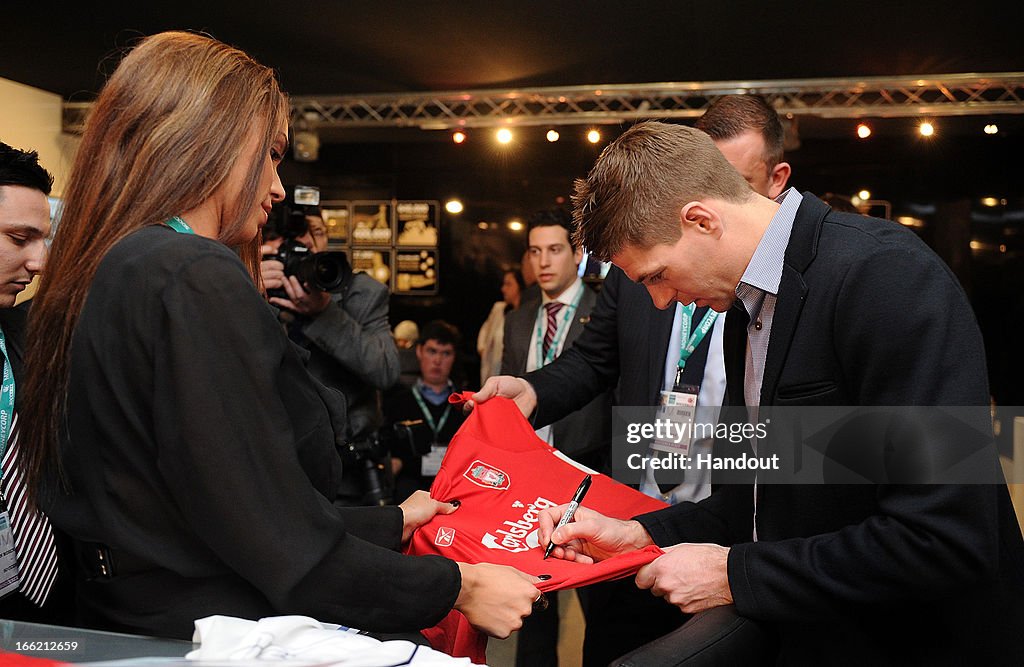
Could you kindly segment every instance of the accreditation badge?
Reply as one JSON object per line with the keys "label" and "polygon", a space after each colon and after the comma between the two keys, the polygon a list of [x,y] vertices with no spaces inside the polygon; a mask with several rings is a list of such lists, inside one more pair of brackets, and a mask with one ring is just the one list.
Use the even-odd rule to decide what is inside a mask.
{"label": "accreditation badge", "polygon": [[20,581],[18,565],[13,532],[11,528],[8,511],[4,510],[0,514],[0,599],[12,592],[18,590]]}
{"label": "accreditation badge", "polygon": [[655,436],[651,444],[651,449],[672,453],[684,456],[688,454],[693,438],[694,426],[699,388],[691,385],[676,385],[672,391],[662,391],[660,405],[656,413]]}
{"label": "accreditation badge", "polygon": [[440,469],[441,464],[447,451],[447,446],[440,445],[435,443],[431,445],[431,452],[421,457],[421,475],[433,477],[437,475]]}

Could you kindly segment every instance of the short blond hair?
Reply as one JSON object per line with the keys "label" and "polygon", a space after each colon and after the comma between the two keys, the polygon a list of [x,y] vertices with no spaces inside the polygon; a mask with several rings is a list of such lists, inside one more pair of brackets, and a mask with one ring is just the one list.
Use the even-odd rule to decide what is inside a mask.
{"label": "short blond hair", "polygon": [[681,233],[678,217],[679,209],[688,202],[712,198],[733,202],[744,202],[754,195],[747,182],[724,157],[707,134],[690,127],[647,120],[635,125],[604,149],[586,179],[576,179],[573,200],[576,227],[574,240],[602,260],[608,260],[627,246],[646,248],[663,243],[676,243]]}

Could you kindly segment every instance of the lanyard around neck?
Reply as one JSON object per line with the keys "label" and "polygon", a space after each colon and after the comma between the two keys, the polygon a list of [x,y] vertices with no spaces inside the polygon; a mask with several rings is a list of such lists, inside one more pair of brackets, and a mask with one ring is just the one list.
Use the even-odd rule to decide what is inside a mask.
{"label": "lanyard around neck", "polygon": [[425,420],[435,436],[435,440],[439,437],[439,433],[443,428],[449,417],[451,412],[452,403],[447,403],[445,410],[443,412],[439,421],[435,422],[432,413],[426,404],[418,388],[413,386],[412,391],[414,398],[418,405],[423,415]]}
{"label": "lanyard around neck", "polygon": [[692,303],[681,308],[680,348],[680,356],[677,368],[681,370],[685,367],[686,363],[694,351],[701,343],[714,323],[719,313],[713,310],[708,309],[697,328],[690,334],[692,316],[696,309],[696,305]]}
{"label": "lanyard around neck", "polygon": [[545,303],[538,308],[536,331],[536,351],[537,369],[550,364],[556,356],[562,340],[567,334],[569,328],[568,324],[572,319],[581,300],[584,288],[581,286],[571,304],[564,304],[562,310],[561,325],[560,323],[545,355],[543,349],[543,341],[545,333],[547,320]]}
{"label": "lanyard around neck", "polygon": [[3,355],[3,367],[2,384],[0,384],[0,460],[6,450],[14,412],[15,386],[12,366],[10,362],[4,333],[0,329],[0,351]]}
{"label": "lanyard around neck", "polygon": [[163,223],[178,233],[191,234],[195,234],[194,230],[179,216],[174,216]]}

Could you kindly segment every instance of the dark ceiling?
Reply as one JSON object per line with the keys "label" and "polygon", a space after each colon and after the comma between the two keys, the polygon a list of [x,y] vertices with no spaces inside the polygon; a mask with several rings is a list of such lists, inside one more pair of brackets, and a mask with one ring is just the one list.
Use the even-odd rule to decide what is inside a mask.
{"label": "dark ceiling", "polygon": [[2,25],[0,76],[80,100],[90,99],[117,61],[116,54],[140,36],[167,29],[202,30],[246,50],[266,64],[278,68],[286,91],[302,95],[678,81],[705,81],[1010,71],[1024,69],[1019,30],[1024,23],[1023,2],[834,2],[821,0],[792,2],[683,2],[547,0],[507,2],[366,0],[274,3],[255,0],[181,0],[171,3],[110,0],[102,3],[6,3]]}
{"label": "dark ceiling", "polygon": [[[201,30],[245,50],[279,71],[284,88],[293,96],[698,81],[730,81],[1024,71],[1024,1],[844,2],[840,0],[761,1],[737,0],[623,0],[411,1],[377,0],[264,2],[260,0],[107,1],[98,3],[8,2],[0,19],[0,76],[60,94],[71,101],[89,101],[116,65],[118,53],[144,35],[170,29]],[[1006,304],[1019,303],[1024,283],[1024,250],[1018,251],[1024,177],[1024,114],[1000,117],[998,137],[981,135],[980,118],[943,118],[935,142],[917,139],[910,119],[878,120],[873,141],[857,142],[850,122],[799,118],[803,145],[788,156],[799,189],[850,194],[866,187],[878,198],[893,201],[893,213],[928,217],[926,232],[937,234],[950,206],[961,218],[973,208],[971,232],[1012,251],[974,257],[974,299],[988,345],[994,393],[1000,403],[1022,404],[1019,316],[1006,318]],[[585,174],[600,147],[567,140],[550,146],[538,136],[504,152],[474,138],[458,148],[444,134],[405,130],[381,142],[357,133],[325,143],[316,163],[286,162],[281,171],[286,184],[318,184],[327,199],[441,199],[458,195],[467,205],[462,216],[443,216],[441,297],[433,300],[393,299],[391,319],[446,317],[472,335],[497,295],[499,264],[520,258],[523,240],[504,228],[504,220],[567,199],[574,177]],[[1010,203],[978,213],[980,196]],[[480,231],[480,220],[501,223],[496,231]],[[623,128],[606,127],[608,136]]]}

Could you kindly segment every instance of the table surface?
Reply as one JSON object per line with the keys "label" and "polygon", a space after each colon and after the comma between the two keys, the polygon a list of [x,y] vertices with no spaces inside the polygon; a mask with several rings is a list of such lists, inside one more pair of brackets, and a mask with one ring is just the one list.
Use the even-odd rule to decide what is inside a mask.
{"label": "table surface", "polygon": [[196,646],[190,641],[157,638],[79,628],[56,626],[7,620],[0,620],[0,651],[70,663],[92,663],[143,657],[166,658],[182,658]]}

